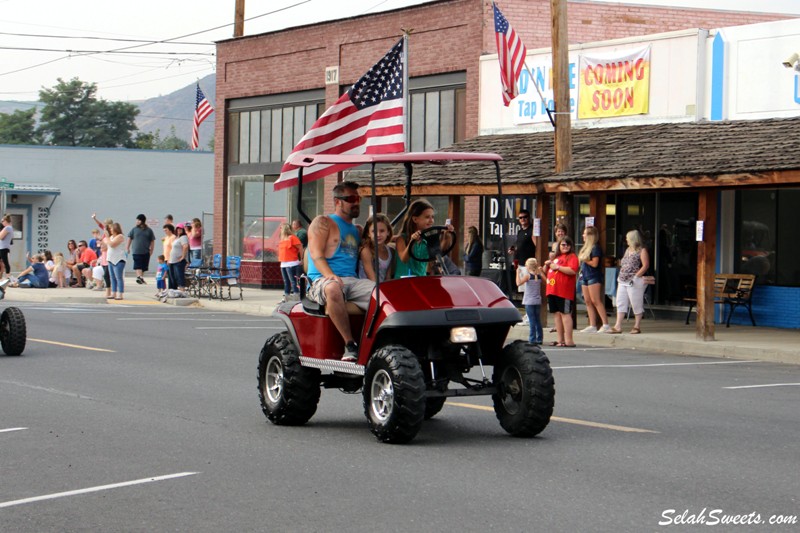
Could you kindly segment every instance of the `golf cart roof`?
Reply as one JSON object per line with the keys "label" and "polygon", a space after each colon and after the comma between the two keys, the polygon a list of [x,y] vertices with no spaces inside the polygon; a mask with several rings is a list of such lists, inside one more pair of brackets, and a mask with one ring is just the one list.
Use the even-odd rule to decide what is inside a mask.
{"label": "golf cart roof", "polygon": [[430,163],[441,164],[451,161],[502,161],[502,156],[492,153],[458,152],[403,152],[405,153],[384,154],[337,155],[333,154],[310,154],[296,153],[289,156],[287,163],[302,167],[308,167],[320,164],[344,164],[349,165],[407,163]]}

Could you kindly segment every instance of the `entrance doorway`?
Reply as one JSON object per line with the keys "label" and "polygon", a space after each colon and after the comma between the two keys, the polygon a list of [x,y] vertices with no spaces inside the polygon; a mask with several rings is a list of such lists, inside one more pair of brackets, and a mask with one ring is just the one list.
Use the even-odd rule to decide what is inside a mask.
{"label": "entrance doorway", "polygon": [[15,275],[27,267],[26,256],[26,251],[30,251],[30,206],[9,206],[5,211],[11,218],[11,223],[14,230],[13,243],[9,255],[9,260],[12,271]]}

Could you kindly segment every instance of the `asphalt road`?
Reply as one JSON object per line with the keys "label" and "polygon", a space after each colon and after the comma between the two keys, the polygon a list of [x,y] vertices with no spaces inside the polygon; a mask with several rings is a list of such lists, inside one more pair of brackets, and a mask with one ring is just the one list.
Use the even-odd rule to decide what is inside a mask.
{"label": "asphalt road", "polygon": [[718,532],[734,529],[725,519],[746,523],[734,530],[799,531],[800,524],[768,524],[800,515],[800,413],[800,367],[605,349],[548,349],[556,377],[556,410],[550,426],[535,440],[508,437],[496,422],[489,397],[450,400],[409,446],[378,444],[367,428],[360,396],[325,390],[318,410],[308,425],[297,428],[271,426],[259,409],[256,387],[257,356],[264,341],[280,327],[277,321],[260,317],[160,306],[90,306],[25,304],[29,340],[23,357],[0,357],[0,529],[18,532],[81,531],[565,531],[690,531],[719,522]]}

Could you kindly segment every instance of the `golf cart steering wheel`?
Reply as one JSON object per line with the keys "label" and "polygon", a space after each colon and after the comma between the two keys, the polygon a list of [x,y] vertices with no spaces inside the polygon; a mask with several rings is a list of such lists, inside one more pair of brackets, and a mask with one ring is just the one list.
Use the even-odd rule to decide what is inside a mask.
{"label": "golf cart steering wheel", "polygon": [[[423,258],[417,257],[414,253],[414,246],[409,243],[409,255],[417,261],[422,263],[433,262],[439,257],[446,255],[454,248],[456,241],[456,232],[448,230],[447,226],[433,226],[420,232],[420,241],[426,245],[429,258]],[[444,250],[441,249],[441,237],[449,232],[452,236],[450,245]]]}

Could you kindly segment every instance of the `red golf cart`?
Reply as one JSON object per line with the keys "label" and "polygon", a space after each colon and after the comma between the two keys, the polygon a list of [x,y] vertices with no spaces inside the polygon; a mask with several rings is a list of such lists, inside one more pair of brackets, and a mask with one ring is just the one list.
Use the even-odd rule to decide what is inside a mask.
{"label": "red golf cart", "polygon": [[[425,420],[437,415],[448,397],[492,395],[496,416],[504,430],[516,437],[534,437],[547,427],[554,407],[554,381],[548,358],[539,348],[521,340],[505,344],[511,327],[520,321],[519,311],[493,281],[478,277],[436,275],[388,280],[376,284],[367,313],[348,303],[349,318],[360,350],[357,362],[342,362],[343,340],[323,307],[302,295],[300,302],[281,303],[273,314],[285,324],[287,330],[269,338],[260,353],[258,369],[258,390],[263,413],[275,425],[304,425],[316,411],[321,388],[338,388],[350,393],[362,391],[364,410],[370,429],[380,442],[403,443],[413,440]],[[319,164],[362,164],[371,166],[372,205],[376,205],[375,174],[377,164],[400,164],[406,167],[406,207],[395,219],[402,217],[410,201],[412,166],[420,164],[445,165],[453,161],[495,164],[499,193],[502,197],[498,154],[435,152],[348,156],[296,154],[290,162],[301,167],[297,187],[303,188],[302,169]],[[446,226],[435,226],[422,233],[428,248],[428,258],[415,258],[436,263],[444,273],[442,242],[456,243],[455,235],[442,240]],[[491,376],[487,375],[488,366],[494,367]]]}

